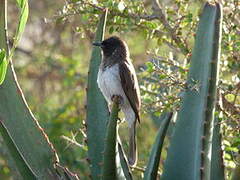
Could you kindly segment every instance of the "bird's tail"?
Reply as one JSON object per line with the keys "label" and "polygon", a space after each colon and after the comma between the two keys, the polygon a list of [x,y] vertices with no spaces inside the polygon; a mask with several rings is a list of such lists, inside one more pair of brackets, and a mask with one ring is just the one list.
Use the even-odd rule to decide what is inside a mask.
{"label": "bird's tail", "polygon": [[129,128],[129,158],[128,156],[129,165],[133,167],[134,166],[136,165],[137,161],[137,152],[136,139],[135,134],[136,136],[136,123],[133,123]]}

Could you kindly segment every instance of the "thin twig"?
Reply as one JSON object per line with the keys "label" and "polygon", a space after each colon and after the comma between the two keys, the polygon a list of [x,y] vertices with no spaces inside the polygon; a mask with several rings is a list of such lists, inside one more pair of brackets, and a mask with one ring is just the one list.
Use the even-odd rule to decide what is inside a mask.
{"label": "thin twig", "polygon": [[62,135],[61,138],[71,143],[72,144],[73,144],[81,148],[85,149],[85,146],[81,144],[80,144],[76,141],[66,136]]}
{"label": "thin twig", "polygon": [[[114,10],[109,10],[109,13],[114,16],[119,16],[124,18],[128,18],[130,17],[134,19],[140,19],[150,21],[154,20],[158,20],[162,23],[164,27],[167,31],[167,33],[173,40],[179,48],[184,55],[187,55],[189,52],[187,45],[176,33],[176,31],[169,23],[162,9],[158,0],[153,0],[152,3],[152,9],[153,13],[151,15],[145,14],[140,14],[130,13],[122,12]],[[69,3],[70,7],[72,4],[72,6],[85,5],[93,7],[95,9],[102,11],[106,8],[105,7],[101,7],[89,2],[83,1],[78,1],[80,2],[73,3]],[[58,17],[65,17],[74,15],[79,14],[85,13],[87,12],[78,11],[76,12],[74,12],[62,14],[57,16]],[[169,46],[172,48],[172,46],[169,42],[168,45]]]}
{"label": "thin twig", "polygon": [[153,16],[157,19],[161,21],[163,25],[168,32],[169,34],[172,38],[174,42],[178,45],[181,50],[183,54],[187,55],[189,52],[188,47],[185,45],[184,47],[184,42],[177,36],[176,31],[172,28],[167,19],[164,13],[163,12],[163,11],[158,0],[153,0],[152,3]]}
{"label": "thin twig", "polygon": [[160,62],[165,63],[180,69],[185,72],[188,72],[188,70],[174,63],[174,62],[178,62],[175,60],[176,61],[170,60],[165,60],[166,58],[159,56],[158,56],[154,54],[149,53],[147,54],[154,57],[155,60],[155,58],[160,61]]}

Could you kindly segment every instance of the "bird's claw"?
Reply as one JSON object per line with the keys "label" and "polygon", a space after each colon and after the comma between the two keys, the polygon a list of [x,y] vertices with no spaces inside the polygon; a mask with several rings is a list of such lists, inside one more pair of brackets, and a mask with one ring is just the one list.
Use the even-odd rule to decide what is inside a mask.
{"label": "bird's claw", "polygon": [[122,96],[118,95],[113,95],[111,98],[112,101],[115,101],[116,98],[117,100],[120,105],[123,104],[123,100]]}
{"label": "bird's claw", "polygon": [[118,124],[122,123],[122,120],[119,118],[117,118],[117,122]]}

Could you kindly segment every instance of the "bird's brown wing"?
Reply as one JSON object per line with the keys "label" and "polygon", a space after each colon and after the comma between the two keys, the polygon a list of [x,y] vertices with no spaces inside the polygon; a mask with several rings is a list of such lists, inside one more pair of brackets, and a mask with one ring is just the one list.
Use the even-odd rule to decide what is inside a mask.
{"label": "bird's brown wing", "polygon": [[132,64],[129,64],[132,62],[124,61],[120,63],[119,64],[119,72],[122,86],[126,96],[134,112],[135,112],[136,118],[140,123],[140,119],[139,114],[141,102],[140,99],[140,92],[136,75],[134,68]]}

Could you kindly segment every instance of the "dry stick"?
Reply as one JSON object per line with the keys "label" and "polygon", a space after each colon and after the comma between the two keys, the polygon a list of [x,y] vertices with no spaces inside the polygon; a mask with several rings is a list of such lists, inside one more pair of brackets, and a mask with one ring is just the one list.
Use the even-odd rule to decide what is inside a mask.
{"label": "dry stick", "polygon": [[75,145],[79,147],[84,149],[85,148],[84,145],[80,144],[76,141],[75,140],[63,135],[62,134],[61,138],[69,142],[70,143]]}

